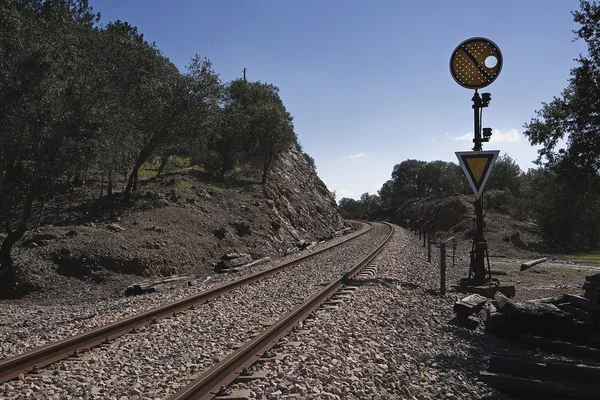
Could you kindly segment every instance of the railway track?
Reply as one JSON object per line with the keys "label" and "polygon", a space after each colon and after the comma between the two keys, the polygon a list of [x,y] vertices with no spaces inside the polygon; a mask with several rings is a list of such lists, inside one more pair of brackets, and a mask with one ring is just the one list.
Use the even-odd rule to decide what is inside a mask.
{"label": "railway track", "polygon": [[292,261],[246,277],[236,281],[230,282],[201,293],[130,317],[124,318],[81,334],[26,352],[17,356],[0,361],[0,383],[16,378],[21,374],[38,372],[41,368],[78,353],[82,350],[97,346],[103,343],[109,343],[115,339],[140,327],[203,303],[207,302],[243,286],[262,279],[290,267],[312,259],[365,235],[371,231],[372,227],[348,240],[304,256]]}
{"label": "railway track", "polygon": [[233,382],[268,351],[272,349],[280,339],[286,335],[300,322],[306,318],[340,290],[366,267],[382,250],[392,236],[394,227],[388,224],[390,228],[389,234],[381,244],[344,275],[326,286],[325,288],[311,296],[305,301],[268,328],[217,364],[205,372],[175,395],[168,400],[206,400],[214,398],[220,392],[226,392],[225,387]]}

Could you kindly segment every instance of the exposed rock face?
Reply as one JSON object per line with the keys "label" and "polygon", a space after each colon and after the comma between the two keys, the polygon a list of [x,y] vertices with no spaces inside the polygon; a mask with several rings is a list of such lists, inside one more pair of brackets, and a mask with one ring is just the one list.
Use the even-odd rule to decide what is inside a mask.
{"label": "exposed rock face", "polygon": [[300,151],[294,148],[277,162],[270,174],[270,180],[263,188],[263,193],[266,199],[272,201],[272,212],[276,217],[270,221],[286,230],[298,240],[305,237],[307,233],[312,233],[313,237],[320,236],[330,232],[333,227],[340,228],[343,224],[343,220],[340,215],[334,198],[316,172],[308,163]]}
{"label": "exposed rock face", "polygon": [[319,238],[326,237],[343,228],[344,223],[331,194],[299,150],[294,147],[274,163],[266,184],[236,180],[214,181],[202,173],[192,170],[140,182],[140,188],[132,206],[111,218],[99,217],[84,221],[79,225],[66,227],[42,226],[34,239],[14,252],[32,283],[39,288],[53,274],[91,280],[106,273],[124,273],[142,275],[169,275],[209,268],[223,253],[248,253],[253,259],[281,254],[300,241],[313,242]]}

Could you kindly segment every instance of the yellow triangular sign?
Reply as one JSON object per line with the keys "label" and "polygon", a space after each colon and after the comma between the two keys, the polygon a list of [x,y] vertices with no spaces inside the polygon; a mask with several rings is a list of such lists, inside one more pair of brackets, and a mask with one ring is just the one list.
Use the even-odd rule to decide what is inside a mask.
{"label": "yellow triangular sign", "polygon": [[499,153],[499,150],[495,150],[491,151],[455,152],[462,168],[470,184],[473,191],[477,198],[481,197],[485,185],[494,165]]}

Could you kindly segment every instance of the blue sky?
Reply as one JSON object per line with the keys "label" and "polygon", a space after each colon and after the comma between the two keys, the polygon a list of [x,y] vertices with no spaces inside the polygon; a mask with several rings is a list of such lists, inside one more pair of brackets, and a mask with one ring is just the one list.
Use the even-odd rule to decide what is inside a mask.
{"label": "blue sky", "polygon": [[191,56],[197,53],[210,59],[224,82],[241,77],[243,67],[247,68],[248,79],[272,83],[278,86],[285,105],[294,117],[295,129],[304,150],[315,159],[319,175],[338,196],[358,198],[364,192],[375,193],[390,176],[394,165],[407,159],[457,161],[453,152],[470,150],[473,128],[472,91],[458,86],[449,74],[449,58],[455,47],[468,37],[483,36],[493,40],[503,52],[503,70],[495,82],[483,90],[492,93],[490,108],[484,110],[483,125],[494,128],[493,141],[484,145],[484,150],[498,149],[514,158],[524,171],[532,167],[537,152],[522,134],[523,124],[529,121],[544,101],[549,102],[565,88],[575,58],[587,49],[582,41],[573,42],[575,25],[569,12],[579,8],[579,0],[507,0],[492,2],[475,2],[471,0],[390,1],[310,0],[196,0],[91,0],[91,5],[100,12],[104,23],[119,19],[133,24],[182,70]]}

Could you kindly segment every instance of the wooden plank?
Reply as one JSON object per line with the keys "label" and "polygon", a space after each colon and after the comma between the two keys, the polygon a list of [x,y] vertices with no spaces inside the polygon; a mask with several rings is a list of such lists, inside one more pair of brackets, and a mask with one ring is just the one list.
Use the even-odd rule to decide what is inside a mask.
{"label": "wooden plank", "polygon": [[515,317],[519,315],[518,309],[514,303],[505,296],[505,295],[498,291],[494,295],[494,299],[496,302],[500,311],[504,314],[510,317]]}
{"label": "wooden plank", "polygon": [[600,388],[600,385],[587,384],[575,382],[566,383],[525,378],[512,376],[508,374],[482,371],[479,374],[479,379],[491,386],[505,392],[515,393],[536,394],[536,395],[543,394],[551,396],[560,396],[561,398],[588,399],[597,399]]}
{"label": "wooden plank", "polygon": [[550,352],[568,355],[578,357],[582,357],[592,359],[596,361],[600,361],[600,350],[595,348],[579,345],[572,343],[555,340],[551,340],[536,336],[525,334],[520,338],[522,342]]}
{"label": "wooden plank", "polygon": [[245,255],[235,258],[222,259],[221,262],[225,268],[230,268],[239,266],[252,262],[252,259],[250,255]]}
{"label": "wooden plank", "polygon": [[479,312],[484,306],[487,303],[488,299],[478,294],[473,294],[459,300],[455,303],[453,307],[453,311],[463,317],[468,317],[468,316]]}
{"label": "wooden plank", "polygon": [[584,295],[584,297],[597,304],[600,303],[600,292],[598,292],[594,290],[585,290]]}
{"label": "wooden plank", "polygon": [[558,304],[557,307],[562,310],[571,314],[575,317],[581,320],[586,321],[594,320],[596,314],[587,310],[575,306],[575,305],[568,303]]}
{"label": "wooden plank", "polygon": [[582,285],[582,289],[585,290],[593,290],[600,291],[600,282],[592,281],[588,281],[590,282],[586,282]]}
{"label": "wooden plank", "polygon": [[547,258],[543,257],[545,258],[542,258],[526,262],[521,264],[520,269],[522,271],[523,271],[533,266],[544,262],[547,261]]}
{"label": "wooden plank", "polygon": [[600,304],[595,303],[590,301],[590,300],[578,295],[573,295],[567,294],[566,297],[569,302],[579,307],[598,313],[600,313]]}
{"label": "wooden plank", "polygon": [[564,303],[565,299],[564,295],[560,295],[560,296],[551,297],[536,299],[526,301],[529,303],[547,303],[557,305],[560,303]]}
{"label": "wooden plank", "polygon": [[578,362],[538,360],[527,358],[500,355],[494,354],[490,359],[489,372],[508,373],[515,376],[528,377],[533,377],[537,379],[560,381],[575,381],[584,383],[593,382],[600,382],[600,364],[591,363],[589,364]]}
{"label": "wooden plank", "polygon": [[588,281],[600,282],[600,273],[595,274],[590,276],[586,276],[585,278],[587,282]]}
{"label": "wooden plank", "polygon": [[272,259],[269,257],[264,257],[259,259],[258,259],[247,264],[243,267],[250,267],[262,264],[270,261]]}

